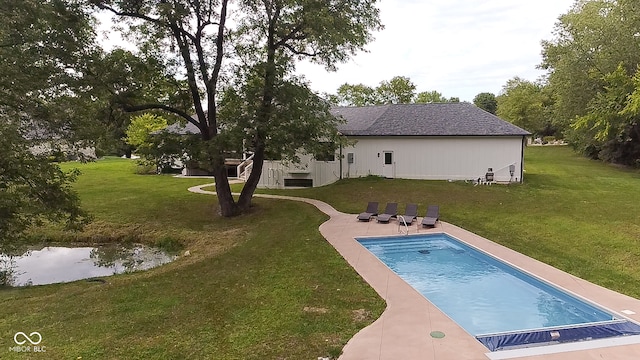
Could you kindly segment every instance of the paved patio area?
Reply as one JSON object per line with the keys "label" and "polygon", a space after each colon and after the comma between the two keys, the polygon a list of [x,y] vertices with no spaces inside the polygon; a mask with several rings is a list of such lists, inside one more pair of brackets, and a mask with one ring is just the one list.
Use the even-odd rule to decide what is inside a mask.
{"label": "paved patio area", "polygon": [[[367,222],[357,222],[355,214],[346,214],[339,212],[329,205],[318,200],[268,195],[255,195],[263,197],[302,201],[312,204],[332,218],[320,226],[321,233],[345,259],[375,290],[387,302],[387,308],[379,319],[355,335],[345,347],[340,360],[460,360],[510,359],[515,358],[529,360],[603,359],[618,360],[640,359],[640,336],[632,336],[506,351],[491,352],[394,273],[354,239],[354,237],[396,235],[405,228],[394,221],[387,224],[378,223],[374,220]],[[580,297],[584,297],[618,315],[640,322],[640,300],[609,290],[576,277],[521,254],[446,222],[439,222],[434,229],[424,229],[414,224],[408,229],[410,234],[423,233],[445,232],[508,263],[535,275]],[[445,333],[443,339],[430,336],[433,331]],[[194,186],[190,191],[211,194]]]}

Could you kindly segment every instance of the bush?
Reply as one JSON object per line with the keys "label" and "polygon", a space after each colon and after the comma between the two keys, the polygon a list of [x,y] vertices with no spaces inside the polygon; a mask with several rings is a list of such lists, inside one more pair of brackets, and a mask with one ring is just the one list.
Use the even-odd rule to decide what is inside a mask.
{"label": "bush", "polygon": [[157,168],[155,165],[146,163],[138,163],[135,169],[135,173],[139,175],[156,175],[157,173]]}

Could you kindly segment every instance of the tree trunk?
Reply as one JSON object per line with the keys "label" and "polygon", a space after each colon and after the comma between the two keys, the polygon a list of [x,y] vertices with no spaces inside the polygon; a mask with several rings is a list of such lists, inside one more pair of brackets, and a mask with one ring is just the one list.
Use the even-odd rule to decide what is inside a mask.
{"label": "tree trunk", "polygon": [[249,177],[245,183],[238,201],[238,205],[239,211],[244,212],[248,210],[251,205],[252,198],[259,182],[262,172],[264,161],[264,149],[257,149],[254,154],[253,163],[253,167]]}
{"label": "tree trunk", "polygon": [[226,166],[225,168],[224,164],[221,166],[215,166],[214,172],[216,192],[218,198],[220,215],[224,217],[231,217],[235,216],[239,214],[239,209],[233,198],[228,180]]}

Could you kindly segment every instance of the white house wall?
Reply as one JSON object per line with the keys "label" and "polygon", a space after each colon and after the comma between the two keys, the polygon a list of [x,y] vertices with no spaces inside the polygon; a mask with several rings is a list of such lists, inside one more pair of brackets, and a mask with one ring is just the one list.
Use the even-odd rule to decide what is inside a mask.
{"label": "white house wall", "polygon": [[314,187],[326,185],[334,182],[338,180],[340,175],[338,154],[336,152],[336,160],[332,161],[315,161],[310,155],[300,155],[301,162],[298,164],[280,161],[265,161],[263,167],[262,173],[258,187],[261,188],[284,188],[285,179],[312,179]]}
{"label": "white house wall", "polygon": [[[447,180],[466,180],[484,178],[488,168],[493,168],[495,181],[521,181],[523,137],[376,137],[356,137],[357,142],[353,147],[344,149],[343,177],[358,177],[373,175],[410,179]],[[392,171],[383,168],[384,155],[386,151],[393,152],[393,160]],[[347,164],[346,158],[351,151],[355,155],[353,164]],[[515,167],[515,173],[512,179],[509,169],[512,163]]]}
{"label": "white house wall", "polygon": [[[361,137],[352,139],[358,142],[353,146],[342,149],[342,178],[361,177],[370,175],[409,179],[442,180],[459,180],[484,179],[489,167],[493,169],[495,182],[522,181],[522,163],[523,137]],[[284,163],[280,161],[265,161],[258,188],[284,188],[284,179],[312,179],[314,187],[330,184],[338,180],[340,172],[339,155],[336,151],[336,160],[326,162],[313,160],[310,156],[301,156],[301,164]],[[393,163],[390,168],[384,168],[384,152],[393,152]],[[512,178],[509,169],[509,165],[514,165],[515,172]],[[353,153],[353,163],[348,162],[348,153]]]}

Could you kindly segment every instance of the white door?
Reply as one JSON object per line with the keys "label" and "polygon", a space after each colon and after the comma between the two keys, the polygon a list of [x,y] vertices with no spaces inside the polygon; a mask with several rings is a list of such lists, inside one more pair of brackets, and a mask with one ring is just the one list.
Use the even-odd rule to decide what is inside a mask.
{"label": "white door", "polygon": [[383,154],[383,177],[388,178],[394,178],[394,169],[395,165],[393,153],[392,151],[384,151]]}

